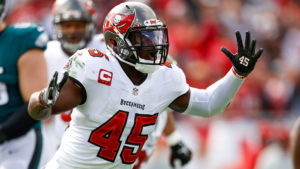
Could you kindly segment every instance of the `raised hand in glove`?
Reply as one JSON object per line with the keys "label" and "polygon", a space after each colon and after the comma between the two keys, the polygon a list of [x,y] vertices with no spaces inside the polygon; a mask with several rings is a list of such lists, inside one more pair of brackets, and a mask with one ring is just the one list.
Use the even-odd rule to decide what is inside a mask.
{"label": "raised hand in glove", "polygon": [[58,73],[57,71],[56,71],[53,76],[53,77],[50,82],[48,88],[45,89],[40,92],[39,99],[40,103],[44,106],[48,108],[54,105],[57,99],[62,88],[66,82],[68,78],[69,77],[68,72],[65,72],[62,79],[59,83],[57,83]]}
{"label": "raised hand in glove", "polygon": [[189,148],[181,141],[176,144],[172,146],[171,147],[171,156],[170,163],[173,168],[175,167],[177,162],[174,161],[179,161],[181,166],[182,166],[188,163],[191,159],[192,154]]}
{"label": "raised hand in glove", "polygon": [[244,48],[241,36],[240,31],[236,31],[236,36],[238,48],[238,50],[236,54],[232,54],[227,48],[223,47],[222,46],[221,50],[230,60],[233,65],[234,69],[235,72],[240,76],[245,77],[253,70],[256,63],[256,62],[261,55],[264,49],[260,48],[256,54],[255,52],[256,40],[251,40],[251,36],[249,31],[246,32],[245,44]]}

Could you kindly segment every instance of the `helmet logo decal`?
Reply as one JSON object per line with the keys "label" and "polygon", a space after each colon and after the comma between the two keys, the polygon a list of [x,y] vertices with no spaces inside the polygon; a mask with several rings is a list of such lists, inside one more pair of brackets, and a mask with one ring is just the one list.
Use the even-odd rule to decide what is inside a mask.
{"label": "helmet logo decal", "polygon": [[158,25],[162,26],[163,24],[160,20],[154,19],[148,19],[150,20],[145,20],[144,23],[146,26]]}
{"label": "helmet logo decal", "polygon": [[122,14],[114,14],[110,15],[110,16],[107,20],[105,24],[104,32],[106,31],[110,31],[116,33],[113,29],[113,27],[116,27],[121,34],[126,32],[130,26],[131,26],[133,21],[135,17],[135,10],[134,13],[128,15]]}
{"label": "helmet logo decal", "polygon": [[122,16],[117,14],[114,19],[114,25],[118,25],[120,22],[122,18]]}

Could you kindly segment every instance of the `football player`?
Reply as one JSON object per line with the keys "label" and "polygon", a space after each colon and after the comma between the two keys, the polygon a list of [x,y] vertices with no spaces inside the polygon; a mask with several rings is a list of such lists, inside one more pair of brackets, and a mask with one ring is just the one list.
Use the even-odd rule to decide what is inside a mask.
{"label": "football player", "polygon": [[44,29],[40,26],[28,23],[23,23],[11,25],[7,25],[4,20],[5,10],[5,0],[0,0],[0,157],[0,169],[10,169],[14,168],[23,169],[33,169],[37,168],[39,164],[42,147],[41,122],[33,119],[28,115],[27,107],[30,96],[34,91],[39,90],[47,86],[47,75],[46,62],[42,51],[45,49],[48,37]]}
{"label": "football player", "polygon": [[[83,0],[70,0],[68,1],[56,1],[53,6],[53,23],[54,27],[53,36],[54,40],[48,42],[47,47],[44,53],[47,62],[48,72],[48,77],[50,80],[54,72],[61,69],[70,56],[74,54],[78,50],[87,47],[91,47],[96,48],[102,51],[106,51],[103,34],[99,34],[95,35],[95,19],[96,17],[93,2],[89,0],[81,1]],[[44,121],[43,126],[43,134],[44,140],[41,165],[42,166],[52,158],[59,146],[64,132],[71,118],[71,114],[72,110],[63,113],[59,116],[54,116],[49,119]],[[156,130],[162,130],[156,132],[155,136],[152,137],[151,141],[147,141],[148,145],[144,147],[148,152],[152,152],[156,145],[156,141],[161,135],[167,120],[167,116],[172,116],[172,114],[162,116],[159,125]],[[180,159],[184,165],[186,163],[190,160],[190,150],[185,154],[180,154],[179,149],[172,148],[171,161],[172,162],[176,159]],[[173,126],[172,131],[176,136],[170,144],[173,147],[187,148],[185,146],[178,137],[174,127]],[[167,124],[172,126],[175,124]]]}
{"label": "football player", "polygon": [[114,7],[107,15],[104,24],[104,37],[106,45],[109,50],[106,54],[96,49],[85,49],[77,51],[68,61],[64,67],[65,71],[60,79],[56,71],[48,87],[31,95],[28,108],[31,117],[35,119],[46,119],[50,116],[73,108],[72,117],[69,127],[64,134],[61,145],[51,161],[46,165],[46,169],[65,168],[86,168],[90,169],[103,168],[132,168],[150,133],[154,130],[158,115],[168,107],[178,112],[190,115],[209,117],[219,114],[226,108],[246,77],[254,68],[256,62],[264,50],[260,48],[256,54],[255,49],[256,40],[251,40],[250,32],[246,32],[245,47],[242,41],[240,33],[236,32],[238,52],[233,54],[224,47],[222,50],[233,64],[233,68],[221,79],[206,89],[191,88],[186,82],[184,73],[178,66],[166,63],[169,44],[166,25],[157,19],[156,15],[150,7],[140,2],[125,2]]}
{"label": "football player", "polygon": [[[102,34],[95,35],[95,23],[96,15],[93,2],[90,0],[58,0],[54,2],[52,10],[53,18],[53,40],[47,43],[47,47],[44,53],[46,59],[48,71],[48,78],[50,80],[55,71],[61,70],[65,63],[69,58],[72,55],[78,50],[87,47],[93,47],[105,52],[106,48],[104,41],[104,38]],[[65,111],[59,116],[54,116],[47,120],[43,121],[43,134],[44,140],[41,166],[42,166],[51,159],[60,145],[62,136],[71,118],[71,114],[72,110]]]}

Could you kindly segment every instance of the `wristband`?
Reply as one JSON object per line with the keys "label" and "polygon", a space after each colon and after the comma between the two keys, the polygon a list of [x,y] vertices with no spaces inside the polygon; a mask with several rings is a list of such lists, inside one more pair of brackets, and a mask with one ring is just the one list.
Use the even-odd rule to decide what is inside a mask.
{"label": "wristband", "polygon": [[41,94],[44,90],[40,92],[38,96],[38,102],[40,106],[44,108],[49,108],[44,104],[43,103],[40,98],[44,96],[41,96]]}
{"label": "wristband", "polygon": [[240,79],[244,79],[246,76],[242,76],[237,73],[234,69],[233,67],[232,70],[232,71],[235,76]]}
{"label": "wristband", "polygon": [[181,141],[181,137],[179,132],[176,130],[174,131],[169,135],[166,137],[166,142],[171,146],[175,145],[176,144]]}

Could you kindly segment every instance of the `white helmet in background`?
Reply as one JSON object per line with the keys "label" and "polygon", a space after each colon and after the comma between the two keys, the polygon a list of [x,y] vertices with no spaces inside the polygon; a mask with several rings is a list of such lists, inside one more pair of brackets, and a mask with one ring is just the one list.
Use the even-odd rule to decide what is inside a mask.
{"label": "white helmet in background", "polygon": [[[57,0],[54,4],[52,12],[53,14],[53,21],[54,25],[53,32],[53,38],[61,42],[62,46],[64,49],[74,53],[75,52],[79,49],[81,49],[85,47],[91,39],[95,33],[95,27],[96,15],[93,3],[91,0]],[[81,33],[76,33],[68,34],[63,32],[61,27],[61,23],[66,22],[68,21],[82,21],[86,22],[86,25],[85,32]],[[81,39],[79,41],[75,43],[68,40],[68,38],[71,38],[72,36],[76,36]]]}

